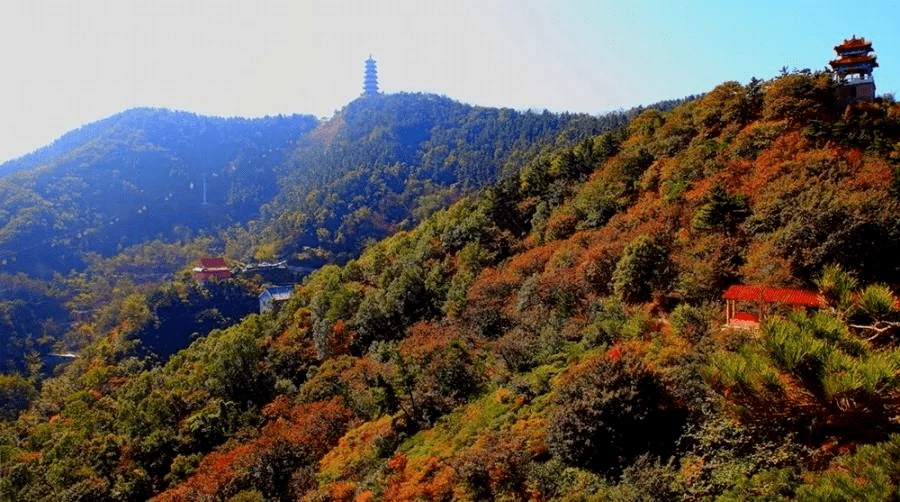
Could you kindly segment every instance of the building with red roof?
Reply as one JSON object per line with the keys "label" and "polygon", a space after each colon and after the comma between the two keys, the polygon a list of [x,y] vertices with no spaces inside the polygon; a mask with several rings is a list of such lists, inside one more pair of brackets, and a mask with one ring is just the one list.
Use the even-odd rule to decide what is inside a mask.
{"label": "building with red roof", "polygon": [[200,259],[200,265],[192,270],[194,278],[199,282],[207,281],[213,278],[220,280],[231,278],[231,271],[223,257],[204,257]]}
{"label": "building with red roof", "polygon": [[[786,306],[795,310],[810,308],[817,308],[821,306],[821,299],[816,291],[808,290],[759,286],[733,285],[723,294],[723,298],[726,302],[726,318],[729,325],[749,327],[755,326],[764,320],[769,311],[779,306]],[[738,311],[739,306],[745,308],[749,307],[754,311],[750,312]]]}
{"label": "building with red roof", "polygon": [[872,51],[872,43],[864,38],[854,37],[844,40],[842,44],[834,47],[837,57],[829,63],[835,74],[835,79],[839,85],[837,90],[839,102],[846,103],[857,101],[870,101],[875,98],[875,85],[872,75],[873,68],[878,68],[877,57]]}

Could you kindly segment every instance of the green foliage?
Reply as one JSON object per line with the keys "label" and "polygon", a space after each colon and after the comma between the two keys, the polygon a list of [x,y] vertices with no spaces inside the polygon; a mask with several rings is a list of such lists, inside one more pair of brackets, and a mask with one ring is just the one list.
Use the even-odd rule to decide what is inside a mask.
{"label": "green foliage", "polygon": [[496,350],[508,369],[513,372],[522,372],[530,370],[540,362],[540,355],[541,341],[539,335],[528,331],[514,329],[505,334],[496,341]]}
{"label": "green foliage", "polygon": [[837,110],[833,80],[829,74],[822,72],[814,74],[793,73],[774,80],[767,84],[763,100],[763,117],[767,120],[787,120],[794,123],[806,123],[812,119],[833,118]]}
{"label": "green foliage", "polygon": [[595,357],[578,366],[558,388],[554,396],[555,409],[549,420],[546,440],[551,453],[557,458],[571,465],[587,468],[602,473],[619,473],[626,463],[644,453],[664,456],[670,453],[684,423],[684,416],[672,400],[659,376],[633,355],[626,353],[615,359],[605,356]]}
{"label": "green foliage", "polygon": [[799,470],[796,465],[797,459],[806,459],[810,452],[794,441],[791,435],[760,437],[761,431],[744,426],[717,412],[686,435],[691,448],[688,454],[681,458],[680,482],[676,484],[680,489],[682,498],[696,499],[721,498],[725,500],[768,499],[790,498],[799,480]]}
{"label": "green foliage", "polygon": [[735,353],[728,352],[720,354],[715,357],[715,368],[712,372],[714,382],[728,387],[735,388],[750,393],[762,394],[769,392],[783,390],[777,372],[761,353],[747,346],[743,346],[740,350]]}
{"label": "green foliage", "polygon": [[619,184],[602,182],[598,179],[590,181],[577,195],[574,200],[574,206],[578,220],[578,227],[583,229],[588,228],[597,228],[602,226],[614,215],[623,209],[623,204],[620,198],[623,194]]}
{"label": "green foliage", "polygon": [[[202,230],[211,234],[235,221],[246,222],[259,216],[259,207],[276,194],[276,169],[289,151],[285,146],[314,127],[317,121],[310,116],[272,117],[251,120],[202,117],[188,113],[146,108],[130,110],[85,126],[62,137],[55,144],[15,161],[3,171],[16,171],[6,175],[3,192],[8,192],[0,209],[7,223],[0,235],[0,253],[7,259],[4,267],[44,278],[85,267],[84,254],[93,251],[109,257],[127,246],[151,240],[162,234],[170,242],[182,238],[179,229],[191,234]],[[206,200],[210,205],[204,207],[204,181]],[[28,199],[30,208],[20,206]]]}
{"label": "green foliage", "polygon": [[859,307],[862,313],[877,321],[880,320],[893,320],[897,313],[897,302],[891,290],[886,285],[870,285],[862,290],[860,297],[860,302]]}
{"label": "green foliage", "polygon": [[458,338],[449,338],[436,327],[420,325],[418,333],[403,342],[408,345],[420,341],[421,345],[404,347],[391,353],[391,363],[394,369],[394,373],[391,384],[392,393],[400,398],[398,404],[411,425],[416,424],[431,427],[437,418],[448,412],[461,403],[479,387],[482,378],[476,368],[472,350],[465,341]]}
{"label": "green foliage", "polygon": [[12,373],[14,374],[0,374],[0,421],[12,421],[18,416],[19,412],[23,411],[37,394],[33,379],[29,379],[20,374]]}
{"label": "green foliage", "polygon": [[707,202],[697,208],[692,219],[691,224],[694,229],[701,230],[716,229],[726,234],[733,234],[739,225],[750,215],[746,196],[728,194],[721,185],[715,185],[707,196]]}
{"label": "green foliage", "polygon": [[[435,192],[452,187],[452,191],[484,187],[511,173],[505,171],[506,166],[520,165],[557,140],[562,144],[573,145],[598,132],[621,125],[625,119],[620,113],[598,118],[581,115],[520,112],[468,106],[434,95],[401,93],[354,101],[311,135],[315,140],[295,153],[294,163],[307,168],[286,172],[280,183],[287,188],[270,203],[266,215],[276,227],[291,235],[283,240],[282,255],[299,253],[302,246],[318,247],[338,258],[347,257],[359,252],[367,239],[381,238],[410,220],[415,208]],[[589,165],[593,149],[583,149],[585,156],[562,159],[558,166],[560,176],[579,176]],[[336,236],[354,236],[350,239],[322,240],[314,232],[318,227]],[[372,213],[355,216],[352,208],[357,203],[372,208]]]}
{"label": "green foliage", "polygon": [[697,342],[711,334],[714,326],[721,316],[718,306],[709,303],[696,307],[686,303],[679,303],[672,311],[669,317],[669,320],[676,332],[681,336],[692,341]]}
{"label": "green foliage", "polygon": [[593,306],[591,313],[591,323],[586,330],[585,342],[591,346],[610,345],[622,337],[627,325],[635,323],[633,313],[626,311],[626,307],[616,297],[609,297],[600,301]]}
{"label": "green foliage", "polygon": [[416,320],[432,315],[433,302],[427,293],[422,269],[417,266],[402,266],[394,271],[395,274],[383,288],[372,289],[365,294],[352,320],[352,324],[358,333],[357,345],[363,349],[373,340],[389,340],[403,338],[404,328]]}
{"label": "green foliage", "polygon": [[666,246],[651,236],[640,236],[626,246],[612,276],[613,291],[626,302],[643,302],[651,300],[651,294],[655,289],[663,287],[670,278],[671,270],[669,265],[668,250]]}
{"label": "green foliage", "polygon": [[839,363],[833,347],[791,322],[774,319],[767,322],[765,328],[766,337],[764,342],[781,368],[790,372],[796,372],[800,376],[814,382],[822,379],[828,370],[834,370]]}
{"label": "green foliage", "polygon": [[797,491],[797,500],[835,501],[842,500],[885,500],[894,497],[900,484],[900,449],[900,440],[896,434],[890,437],[888,441],[875,445],[864,445],[854,454],[843,458],[832,467],[801,486]]}
{"label": "green foliage", "polygon": [[178,281],[165,284],[152,291],[145,297],[135,294],[125,299],[120,306],[119,318],[130,327],[128,336],[138,342],[138,350],[148,353],[163,360],[175,352],[187,346],[193,339],[214,329],[222,329],[237,323],[244,317],[258,310],[258,298],[255,289],[251,283],[235,279],[199,283],[190,277],[184,276]]}
{"label": "green foliage", "polygon": [[628,125],[628,132],[630,136],[643,137],[650,137],[662,126],[665,121],[665,116],[657,109],[651,108],[644,111],[639,115],[630,121]]}
{"label": "green foliage", "polygon": [[796,184],[797,193],[790,198],[790,205],[784,199],[755,212],[746,224],[751,231],[770,234],[780,254],[790,260],[793,274],[810,281],[827,265],[836,264],[853,273],[861,281],[874,283],[876,278],[895,274],[894,270],[881,267],[876,270],[875,263],[886,263],[887,253],[894,253],[899,241],[894,236],[900,230],[893,212],[893,202],[879,198],[872,192],[852,198],[847,198],[835,184],[812,185],[798,178],[787,183]]}
{"label": "green foliage", "polygon": [[900,131],[900,117],[890,111],[895,104],[890,100],[883,99],[878,101],[853,103],[845,108],[839,120],[830,121],[820,120],[812,120],[804,130],[804,136],[818,145],[831,143],[858,148],[885,155],[891,152],[892,146],[890,138],[896,137]]}
{"label": "green foliage", "polygon": [[[843,115],[831,107],[830,84],[818,75],[790,74],[769,82],[726,83],[672,111],[642,111],[629,127],[596,135],[622,118],[527,113],[471,107],[433,96],[403,95],[356,101],[289,148],[291,159],[261,174],[282,193],[259,210],[261,219],[197,238],[190,228],[114,256],[80,253],[88,268],[35,295],[74,309],[99,306],[94,319],[72,328],[71,340],[96,340],[56,377],[44,381],[39,394],[29,393],[33,374],[2,380],[10,422],[0,424],[0,498],[19,500],[173,500],[458,499],[541,500],[853,498],[894,492],[893,449],[900,367],[893,300],[885,285],[899,282],[897,201],[889,194],[897,105],[885,102],[847,108]],[[160,287],[156,275],[182,269],[211,250],[314,266],[354,258],[362,242],[390,234],[354,260],[313,272],[277,317],[244,316],[236,306],[253,299],[251,282],[196,284],[185,275]],[[730,283],[807,284],[815,278],[830,311],[769,317],[760,331],[723,328],[719,296]],[[33,222],[53,216],[44,200],[11,188],[9,223],[0,234],[27,236]],[[165,361],[143,360],[131,340],[156,336],[188,345]],[[250,192],[234,192],[235,204],[257,198]],[[9,278],[23,292],[35,285]]]}
{"label": "green foliage", "polygon": [[787,130],[787,125],[780,122],[768,122],[758,121],[750,124],[737,135],[734,140],[731,151],[737,158],[751,159],[755,158],[762,152],[769,148],[777,138]]}
{"label": "green foliage", "polygon": [[853,276],[846,272],[838,265],[831,264],[823,268],[821,274],[815,283],[818,287],[820,296],[825,304],[834,312],[842,318],[846,318],[853,307],[853,293],[857,286],[857,281]]}
{"label": "green foliage", "polygon": [[57,288],[38,280],[31,279],[21,273],[16,275],[0,274],[0,347],[3,355],[0,361],[0,368],[5,371],[25,373],[30,371],[29,355],[50,352],[54,341],[59,339],[69,319],[68,313],[64,307],[65,293]]}
{"label": "green foliage", "polygon": [[610,177],[609,182],[620,185],[622,189],[621,195],[633,196],[638,181],[644,173],[651,165],[655,158],[647,149],[643,144],[636,144],[628,148],[624,149],[614,158],[610,162]]}
{"label": "green foliage", "polygon": [[752,83],[746,87],[737,82],[731,81],[719,85],[702,97],[696,105],[697,110],[693,114],[694,126],[704,131],[706,136],[710,137],[725,128],[746,124],[753,116],[755,106]]}
{"label": "green foliage", "polygon": [[211,394],[240,403],[250,403],[261,404],[267,402],[271,396],[273,381],[272,375],[257,363],[264,358],[266,351],[260,344],[260,338],[265,328],[258,318],[254,316],[242,324],[240,328],[222,332],[214,332],[207,338],[203,353],[202,366],[203,384]]}

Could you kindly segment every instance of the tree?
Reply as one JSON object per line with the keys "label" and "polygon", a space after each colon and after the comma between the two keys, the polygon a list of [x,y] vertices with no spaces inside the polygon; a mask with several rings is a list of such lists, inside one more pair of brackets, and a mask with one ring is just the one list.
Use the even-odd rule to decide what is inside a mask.
{"label": "tree", "polygon": [[644,234],[625,246],[623,254],[617,263],[612,277],[613,289],[616,294],[626,302],[639,302],[650,301],[653,290],[664,286],[672,272],[669,262],[669,250],[653,237]]}
{"label": "tree", "polygon": [[818,288],[820,297],[826,306],[841,319],[846,319],[854,307],[853,302],[853,294],[858,282],[855,277],[845,271],[838,265],[831,264],[824,267],[819,277],[814,281]]}
{"label": "tree", "polygon": [[716,229],[728,235],[733,234],[737,228],[750,214],[746,196],[733,194],[729,194],[722,186],[717,184],[710,191],[706,198],[706,202],[697,208],[691,221],[692,227],[698,230],[705,230]]}
{"label": "tree", "polygon": [[568,464],[607,474],[616,473],[631,460],[642,454],[665,455],[670,453],[685,424],[686,413],[676,406],[659,376],[645,365],[637,356],[625,351],[614,358],[605,354],[597,356],[583,363],[570,372],[553,397],[556,406],[549,419],[546,440],[552,455]]}

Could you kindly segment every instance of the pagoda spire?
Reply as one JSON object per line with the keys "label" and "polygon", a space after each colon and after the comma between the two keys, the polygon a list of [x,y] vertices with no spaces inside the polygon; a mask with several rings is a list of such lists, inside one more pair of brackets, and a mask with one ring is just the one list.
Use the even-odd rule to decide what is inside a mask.
{"label": "pagoda spire", "polygon": [[378,86],[377,77],[376,62],[370,54],[368,59],[365,62],[365,70],[363,90],[362,96],[378,95]]}
{"label": "pagoda spire", "polygon": [[842,44],[834,47],[837,57],[829,63],[835,75],[835,79],[838,84],[838,100],[845,103],[857,101],[871,101],[875,96],[875,86],[872,74],[873,69],[879,66],[870,41],[853,35],[850,39],[844,40]]}

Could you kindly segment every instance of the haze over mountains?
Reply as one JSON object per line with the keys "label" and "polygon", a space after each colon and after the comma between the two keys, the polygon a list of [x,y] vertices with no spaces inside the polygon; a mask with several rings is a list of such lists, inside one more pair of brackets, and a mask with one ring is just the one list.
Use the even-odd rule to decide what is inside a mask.
{"label": "haze over mountains", "polygon": [[23,272],[44,278],[85,266],[80,255],[88,251],[110,256],[122,248],[159,237],[167,240],[258,218],[260,205],[277,194],[277,173],[299,138],[314,128],[318,121],[308,116],[276,117],[250,120],[202,117],[188,113],[136,108],[88,125],[61,137],[55,144],[0,167],[6,175],[2,178],[4,226],[0,233],[0,252],[6,272]]}
{"label": "haze over mountains", "polygon": [[[321,123],[310,116],[283,116],[252,119],[206,117],[159,109],[133,109],[85,126],[67,134],[50,146],[1,166],[4,225],[0,233],[0,253],[4,270],[43,277],[84,267],[80,254],[92,251],[108,257],[124,247],[157,238],[168,241],[265,218],[286,219],[284,212],[302,211],[314,230],[294,229],[302,245],[319,245],[314,231],[317,227],[340,233],[340,220],[350,209],[373,204],[375,189],[415,198],[406,184],[429,183],[445,188],[455,184],[475,188],[496,179],[510,154],[534,150],[567,129],[572,139],[622,122],[622,114],[603,121],[585,116],[563,116],[471,107],[442,97],[425,95],[392,95],[352,103],[329,121]],[[395,224],[410,216],[401,209],[413,199],[387,204],[385,225]],[[341,248],[358,253],[359,246],[351,243]],[[316,211],[333,213],[324,218],[310,214]],[[348,178],[354,175],[357,185],[347,186]],[[448,150],[447,145],[456,145],[462,152]]]}

